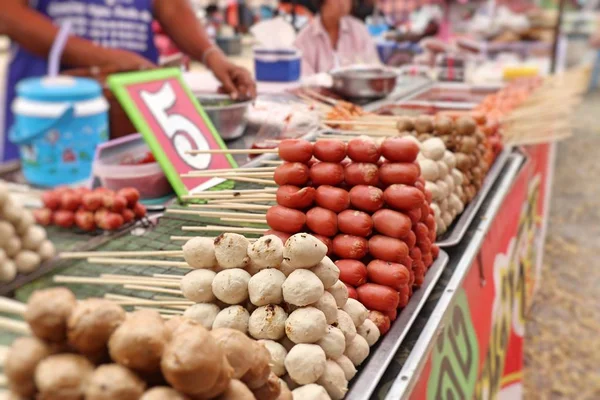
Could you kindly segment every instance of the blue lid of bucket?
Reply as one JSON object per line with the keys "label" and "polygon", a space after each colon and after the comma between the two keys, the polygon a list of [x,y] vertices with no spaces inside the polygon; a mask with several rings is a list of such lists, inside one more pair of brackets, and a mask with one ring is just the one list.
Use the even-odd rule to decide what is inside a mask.
{"label": "blue lid of bucket", "polygon": [[98,82],[92,79],[66,76],[57,76],[55,77],[43,77],[29,78],[21,81],[17,86],[17,95],[25,99],[41,101],[79,101],[93,99],[101,95],[102,89]]}

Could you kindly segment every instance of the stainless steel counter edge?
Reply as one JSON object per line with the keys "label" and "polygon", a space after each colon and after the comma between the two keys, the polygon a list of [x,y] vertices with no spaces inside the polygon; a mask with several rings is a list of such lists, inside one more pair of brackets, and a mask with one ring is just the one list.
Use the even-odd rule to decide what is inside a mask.
{"label": "stainless steel counter edge", "polygon": [[487,208],[481,221],[475,229],[473,236],[457,265],[454,273],[438,302],[422,332],[399,374],[396,378],[386,397],[386,400],[395,400],[407,398],[417,381],[418,375],[427,360],[427,356],[432,348],[438,335],[442,332],[444,318],[456,294],[456,290],[460,287],[481,247],[485,238],[498,212],[515,181],[516,177],[522,166],[525,159],[523,155],[514,152],[511,156],[504,175]]}
{"label": "stainless steel counter edge", "polygon": [[351,388],[344,400],[358,400],[369,398],[375,390],[385,371],[390,364],[394,356],[413,324],[419,313],[425,304],[448,263],[449,257],[447,253],[441,250],[438,258],[426,274],[424,283],[420,289],[415,291],[407,306],[398,314],[398,318],[393,324],[389,331],[376,346],[373,350],[367,362],[363,364],[358,375],[351,383]]}

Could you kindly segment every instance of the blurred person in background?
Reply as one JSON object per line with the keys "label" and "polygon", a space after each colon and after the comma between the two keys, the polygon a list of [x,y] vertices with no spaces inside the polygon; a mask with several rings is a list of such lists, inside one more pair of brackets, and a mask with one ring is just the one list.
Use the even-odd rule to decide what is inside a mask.
{"label": "blurred person in background", "polygon": [[187,0],[38,0],[33,2],[26,0],[1,0],[0,23],[0,33],[8,36],[12,42],[10,62],[7,75],[4,134],[11,125],[13,117],[10,108],[15,92],[15,85],[24,78],[43,76],[47,73],[47,58],[59,29],[59,25],[68,21],[72,24],[72,33],[67,42],[62,55],[62,69],[85,67],[111,67],[123,70],[134,70],[156,67],[159,55],[153,39],[152,22],[154,18],[182,52],[205,64],[222,84],[223,90],[235,98],[239,96],[256,96],[256,86],[248,71],[231,63],[218,48],[213,45]]}
{"label": "blurred person in background", "polygon": [[302,75],[310,75],[323,72],[328,72],[333,69],[354,64],[380,64],[379,57],[374,43],[364,23],[350,15],[353,4],[352,0],[313,0],[319,14],[312,22],[303,28],[296,39],[295,46],[302,51]]}

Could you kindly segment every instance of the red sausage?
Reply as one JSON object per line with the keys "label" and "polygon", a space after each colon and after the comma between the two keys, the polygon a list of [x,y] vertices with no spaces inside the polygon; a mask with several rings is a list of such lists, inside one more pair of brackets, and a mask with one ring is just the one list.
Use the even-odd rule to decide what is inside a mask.
{"label": "red sausage", "polygon": [[427,218],[430,214],[430,210],[429,203],[425,202],[421,207],[421,215],[420,222],[425,222]]}
{"label": "red sausage", "polygon": [[373,227],[373,221],[370,215],[361,211],[351,210],[342,211],[338,216],[338,227],[340,232],[361,237],[367,237],[371,235]]}
{"label": "red sausage", "polygon": [[354,187],[350,190],[349,197],[350,203],[357,209],[371,213],[381,209],[384,203],[383,190],[373,186],[359,185]]}
{"label": "red sausage", "polygon": [[412,140],[404,138],[388,138],[381,144],[381,154],[387,159],[392,162],[414,162],[416,159],[420,150],[418,145]]}
{"label": "red sausage", "polygon": [[347,147],[347,151],[348,155],[353,161],[361,163],[377,163],[380,158],[381,154],[379,145],[369,138],[362,137],[358,137],[353,139],[349,141]]}
{"label": "red sausage", "polygon": [[354,289],[354,287],[347,284],[346,285],[348,292],[348,297],[353,299],[358,300],[358,294],[355,287]]}
{"label": "red sausage", "polygon": [[317,159],[321,161],[338,163],[346,158],[346,145],[343,141],[335,139],[321,139],[316,141],[314,145],[314,154]]}
{"label": "red sausage", "polygon": [[279,157],[284,161],[293,162],[307,163],[312,157],[313,153],[313,144],[305,140],[299,139],[287,139],[280,142],[278,150]]}
{"label": "red sausage", "polygon": [[340,184],[344,181],[344,168],[338,163],[319,162],[310,168],[310,178],[314,186],[327,185],[336,186]]}
{"label": "red sausage", "polygon": [[304,209],[313,205],[317,191],[311,187],[300,188],[292,185],[285,185],[279,187],[276,194],[277,203],[285,207],[296,209]]}
{"label": "red sausage", "polygon": [[423,254],[431,251],[431,240],[430,242],[429,238],[425,238],[424,240],[418,241],[417,245],[421,250]]}
{"label": "red sausage", "polygon": [[335,262],[340,271],[339,279],[346,284],[356,287],[366,283],[367,279],[367,269],[365,265],[361,262],[356,260],[342,259]]}
{"label": "red sausage", "polygon": [[425,264],[425,267],[429,268],[433,263],[433,259],[431,251],[429,252],[424,254],[422,259],[424,264]]}
{"label": "red sausage", "polygon": [[418,223],[417,223],[414,230],[417,238],[417,242],[421,242],[425,240],[429,240],[429,231],[427,227],[424,223],[420,222]]}
{"label": "red sausage", "polygon": [[375,229],[380,233],[386,236],[399,239],[406,237],[410,231],[412,224],[410,218],[404,214],[399,212],[387,209],[381,209],[373,214],[373,221]]}
{"label": "red sausage", "polygon": [[339,213],[347,209],[350,205],[350,195],[346,190],[327,185],[323,185],[318,187],[316,191],[316,195],[315,199],[317,204],[321,207],[328,209],[334,212]]}
{"label": "red sausage", "polygon": [[435,219],[432,213],[426,218],[425,223],[426,225],[430,232],[431,230],[435,231],[436,229]]}
{"label": "red sausage", "polygon": [[378,260],[374,260],[367,265],[367,270],[369,282],[375,283],[391,287],[397,290],[408,284],[410,277],[410,271],[403,265],[398,263],[394,263]]}
{"label": "red sausage", "polygon": [[328,237],[316,234],[313,234],[313,236],[320,240],[322,242],[326,245],[328,249],[327,256],[329,256],[333,255],[333,241]]}
{"label": "red sausage", "polygon": [[421,173],[419,165],[415,163],[384,163],[379,170],[379,178],[382,183],[386,185],[397,184],[413,185]]}
{"label": "red sausage", "polygon": [[416,235],[411,229],[411,232],[410,230],[404,239],[403,237],[403,239],[410,249],[414,248],[416,245],[416,240],[417,242]]}
{"label": "red sausage", "polygon": [[306,225],[314,233],[328,237],[332,237],[336,235],[338,231],[338,222],[336,213],[327,209],[319,207],[314,207],[306,213]]}
{"label": "red sausage", "polygon": [[399,290],[400,298],[398,308],[403,308],[407,306],[410,298],[410,290],[408,286],[404,286]]}
{"label": "red sausage", "polygon": [[369,310],[386,311],[396,310],[399,303],[399,293],[390,287],[371,283],[367,283],[357,288],[359,301]]}
{"label": "red sausage", "polygon": [[409,252],[408,246],[401,240],[380,235],[374,235],[369,241],[369,251],[372,256],[383,261],[398,262],[402,262]]}
{"label": "red sausage", "polygon": [[359,260],[366,256],[369,250],[368,241],[364,238],[356,236],[339,234],[333,240],[333,247],[335,255],[343,259],[352,259]]}
{"label": "red sausage", "polygon": [[276,236],[285,244],[291,235],[291,234],[274,230],[269,230],[263,235],[272,235]]}
{"label": "red sausage", "polygon": [[344,174],[346,183],[352,186],[361,185],[365,185],[376,186],[379,182],[379,169],[376,164],[362,163],[353,163],[344,168]]}
{"label": "red sausage", "polygon": [[390,310],[385,312],[384,315],[388,317],[392,323],[394,321],[397,319],[397,313],[398,315],[397,309],[393,309],[395,310]]}
{"label": "red sausage", "polygon": [[413,225],[416,225],[421,219],[421,208],[419,207],[420,208],[415,208],[406,212],[409,217],[410,218]]}
{"label": "red sausage", "polygon": [[440,249],[439,246],[438,246],[434,244],[434,245],[431,246],[431,252],[433,259],[437,259],[438,258]]}
{"label": "red sausage", "polygon": [[306,222],[306,215],[300,211],[277,205],[270,208],[267,212],[266,217],[267,223],[271,229],[282,232],[294,234],[302,231]]}
{"label": "red sausage", "polygon": [[431,243],[435,243],[437,236],[436,228],[432,229],[434,230],[429,230],[429,239]]}
{"label": "red sausage", "polygon": [[410,257],[412,258],[413,262],[413,263],[422,261],[422,254],[421,250],[417,247],[415,247],[410,250]]}
{"label": "red sausage", "polygon": [[411,210],[421,206],[425,200],[424,194],[416,188],[410,186],[398,184],[394,184],[387,188],[384,193],[384,201],[391,207],[398,210]]}
{"label": "red sausage", "polygon": [[303,186],[308,182],[309,176],[309,168],[305,165],[301,163],[285,163],[277,167],[274,173],[274,181],[280,186],[286,185]]}
{"label": "red sausage", "polygon": [[371,310],[368,317],[376,325],[379,330],[381,335],[385,335],[389,331],[391,324],[389,317],[378,311]]}

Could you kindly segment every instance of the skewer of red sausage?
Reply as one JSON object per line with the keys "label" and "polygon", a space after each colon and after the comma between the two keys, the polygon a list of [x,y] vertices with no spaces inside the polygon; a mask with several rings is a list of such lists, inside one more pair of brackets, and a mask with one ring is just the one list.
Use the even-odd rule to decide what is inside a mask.
{"label": "skewer of red sausage", "polygon": [[305,187],[301,188],[293,185],[285,185],[278,188],[276,194],[276,199],[278,204],[285,207],[302,210],[312,206],[316,196],[316,190],[311,187]]}
{"label": "skewer of red sausage", "polygon": [[371,235],[373,230],[373,220],[370,215],[362,211],[350,210],[345,210],[338,214],[338,219],[337,219],[339,231],[346,234],[363,237],[367,237]]}
{"label": "skewer of red sausage", "polygon": [[313,186],[317,186],[326,185],[335,186],[339,185],[344,182],[344,168],[341,164],[337,163],[325,162],[319,162],[315,164],[310,168],[309,176],[312,182]]}
{"label": "skewer of red sausage", "polygon": [[333,247],[335,255],[343,259],[350,259],[359,260],[365,257],[369,250],[368,241],[364,238],[352,235],[338,234],[333,240]]}
{"label": "skewer of red sausage", "polygon": [[346,158],[347,150],[347,146],[343,141],[335,139],[320,139],[315,142],[313,149],[315,157],[319,160],[324,162],[328,162],[339,163]]}
{"label": "skewer of red sausage", "polygon": [[350,205],[350,194],[346,190],[328,185],[322,185],[317,188],[315,200],[317,205],[330,210],[334,212],[339,213],[347,209]]}
{"label": "skewer of red sausage", "polygon": [[363,163],[377,163],[381,156],[381,150],[379,145],[375,141],[368,137],[361,137],[355,138],[349,141],[347,145],[347,154],[354,162]]}
{"label": "skewer of red sausage", "polygon": [[361,185],[367,185],[374,186],[378,185],[379,181],[379,169],[376,164],[372,163],[359,163],[353,162],[344,168],[344,175],[345,181],[348,185],[352,186]]}
{"label": "skewer of red sausage", "polygon": [[349,193],[349,200],[353,207],[360,210],[372,213],[382,208],[384,203],[384,192],[380,189],[373,186],[359,185],[352,188]]}
{"label": "skewer of red sausage", "polygon": [[285,139],[280,142],[278,148],[278,153],[280,158],[284,161],[291,162],[308,163],[313,155],[313,144],[305,140],[301,139]]}
{"label": "skewer of red sausage", "polygon": [[267,223],[272,230],[293,234],[301,232],[303,230],[306,223],[306,216],[303,212],[282,206],[277,205],[272,207],[267,211],[266,216]]}
{"label": "skewer of red sausage", "polygon": [[338,218],[335,212],[321,207],[314,207],[306,213],[306,225],[311,231],[322,236],[331,237],[335,236],[338,232]]}
{"label": "skewer of red sausage", "polygon": [[303,186],[308,182],[309,178],[309,168],[305,164],[297,162],[291,163],[284,163],[277,167],[274,172],[274,180],[277,185],[282,186],[286,185]]}

